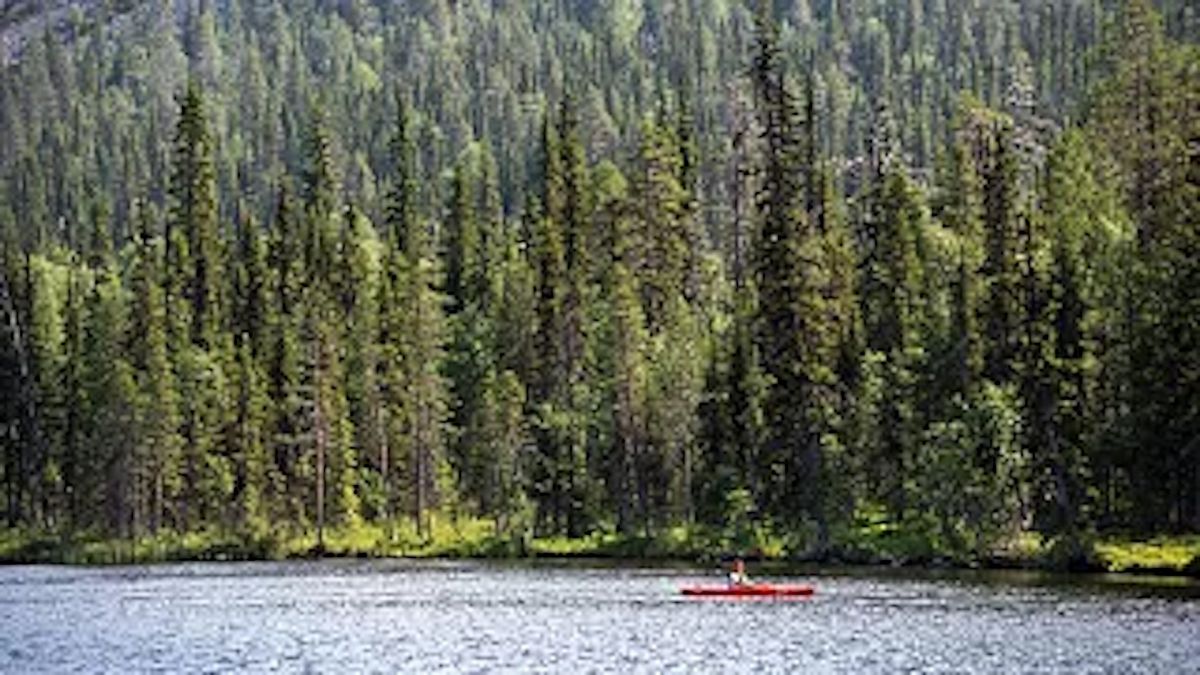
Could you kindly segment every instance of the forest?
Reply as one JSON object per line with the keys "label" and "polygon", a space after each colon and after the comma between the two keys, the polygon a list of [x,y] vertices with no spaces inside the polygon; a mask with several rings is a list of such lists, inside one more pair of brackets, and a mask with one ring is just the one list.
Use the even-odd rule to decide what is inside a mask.
{"label": "forest", "polygon": [[357,548],[380,553],[481,527],[492,551],[522,552],[535,539],[620,541],[854,560],[904,553],[971,561],[1032,544],[1063,561],[1086,560],[1097,537],[1200,534],[1200,12],[1186,0],[782,0],[744,3],[733,0],[411,0],[154,0],[60,4],[42,13],[11,2],[0,17],[0,519],[25,549],[65,542],[203,537],[266,556],[295,540],[312,552]]}

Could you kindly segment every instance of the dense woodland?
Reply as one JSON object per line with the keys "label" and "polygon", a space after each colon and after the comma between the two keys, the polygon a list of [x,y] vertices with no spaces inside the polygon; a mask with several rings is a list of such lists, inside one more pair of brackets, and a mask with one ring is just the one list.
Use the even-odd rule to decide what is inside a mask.
{"label": "dense woodland", "polygon": [[2,16],[1,29],[22,37],[0,72],[0,503],[9,528],[118,537],[214,530],[256,538],[402,520],[425,532],[431,517],[490,519],[500,536],[582,535],[600,530],[648,537],[672,527],[761,527],[786,536],[796,550],[828,550],[862,522],[894,523],[956,552],[980,551],[1020,531],[1072,542],[1096,532],[1200,531],[1200,49],[1200,11],[1186,0],[798,0],[746,5],[728,0],[192,1],[83,4],[31,29],[28,17]]}

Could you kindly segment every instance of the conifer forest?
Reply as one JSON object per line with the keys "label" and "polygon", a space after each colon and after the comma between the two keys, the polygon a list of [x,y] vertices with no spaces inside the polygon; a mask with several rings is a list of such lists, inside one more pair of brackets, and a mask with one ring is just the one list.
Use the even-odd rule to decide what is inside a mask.
{"label": "conifer forest", "polygon": [[782,539],[790,552],[843,552],[865,527],[906,533],[949,555],[970,556],[1031,533],[1068,551],[1104,533],[1200,534],[1200,4],[1181,0],[64,0],[0,3],[0,529],[52,536],[122,539],[205,532],[252,543],[386,526],[428,537],[438,523],[485,522],[499,541],[606,534],[651,539],[675,531]]}

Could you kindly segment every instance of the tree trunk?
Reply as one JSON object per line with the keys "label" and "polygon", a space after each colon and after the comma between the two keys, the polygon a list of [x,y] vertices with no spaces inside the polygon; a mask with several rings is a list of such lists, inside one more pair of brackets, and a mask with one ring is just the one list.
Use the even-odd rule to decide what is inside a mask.
{"label": "tree trunk", "polygon": [[324,551],[324,542],[323,537],[324,533],[325,511],[324,495],[325,491],[325,436],[322,430],[318,427],[317,434],[316,503],[317,517],[317,545],[318,551]]}
{"label": "tree trunk", "polygon": [[424,538],[428,534],[425,524],[424,515],[427,508],[426,479],[427,468],[426,463],[426,412],[423,407],[417,414],[416,446],[413,451],[415,486],[414,515],[418,536]]}
{"label": "tree trunk", "polygon": [[323,347],[318,343],[318,358],[314,380],[315,399],[314,408],[314,425],[316,452],[316,500],[317,522],[317,553],[324,554],[325,496],[325,473],[327,438],[327,422],[323,405],[322,394]]}
{"label": "tree trunk", "polygon": [[380,443],[379,466],[384,497],[382,518],[388,523],[388,542],[394,541],[394,527],[392,515],[392,497],[389,461],[389,438],[387,424],[387,408],[382,403],[376,411],[376,421]]}

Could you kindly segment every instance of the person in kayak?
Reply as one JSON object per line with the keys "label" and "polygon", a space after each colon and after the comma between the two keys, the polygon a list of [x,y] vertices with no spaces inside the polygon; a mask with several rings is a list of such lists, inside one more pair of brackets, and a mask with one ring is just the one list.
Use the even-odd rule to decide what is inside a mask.
{"label": "person in kayak", "polygon": [[734,560],[734,568],[729,574],[729,586],[743,586],[751,584],[749,578],[745,571],[744,561],[740,558]]}

